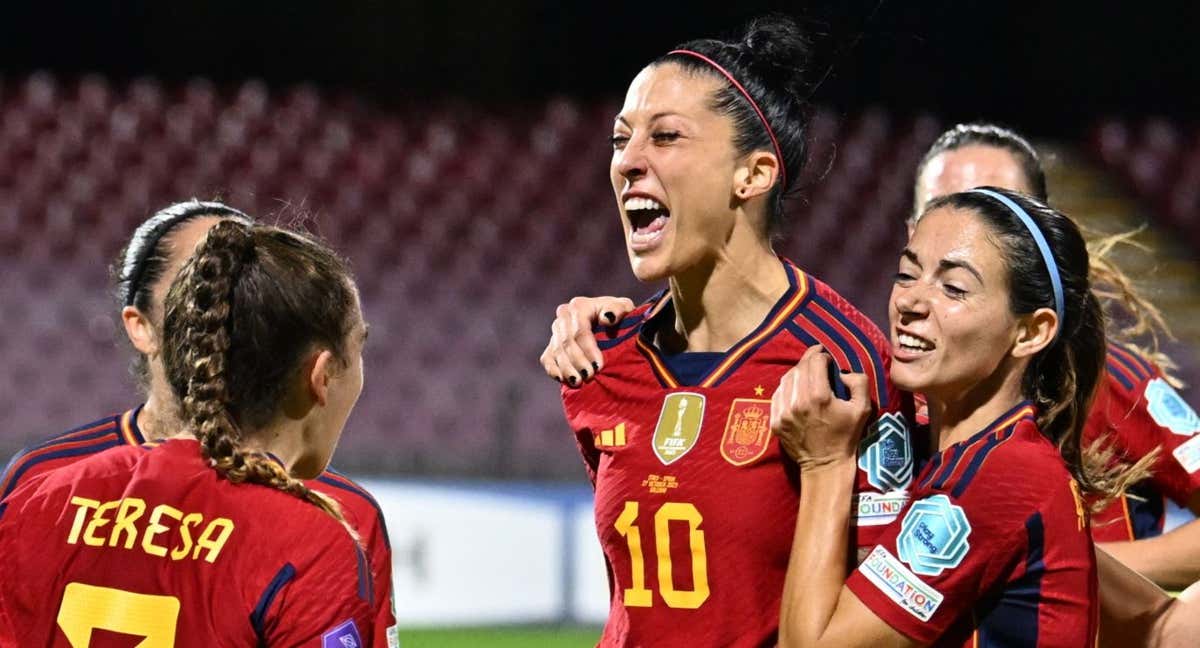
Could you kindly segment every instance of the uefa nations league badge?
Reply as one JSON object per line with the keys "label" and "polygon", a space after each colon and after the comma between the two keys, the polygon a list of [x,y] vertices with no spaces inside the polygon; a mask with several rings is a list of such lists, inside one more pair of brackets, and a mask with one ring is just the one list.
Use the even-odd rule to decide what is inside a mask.
{"label": "uefa nations league badge", "polygon": [[877,420],[872,431],[865,437],[860,452],[858,465],[866,474],[869,484],[883,492],[907,489],[912,480],[914,464],[910,433],[904,415],[897,413],[886,413]]}
{"label": "uefa nations league badge", "polygon": [[937,494],[915,502],[904,516],[896,542],[900,559],[911,566],[914,573],[930,576],[939,576],[945,569],[958,567],[969,550],[968,538],[971,532],[971,527],[962,508],[952,503],[946,495]]}
{"label": "uefa nations league badge", "polygon": [[364,648],[360,635],[352,619],[346,621],[324,634],[322,638],[322,648]]}
{"label": "uefa nations league badge", "polygon": [[1180,435],[1190,435],[1200,432],[1200,417],[1182,397],[1162,378],[1155,378],[1146,385],[1145,392],[1147,410],[1158,425]]}

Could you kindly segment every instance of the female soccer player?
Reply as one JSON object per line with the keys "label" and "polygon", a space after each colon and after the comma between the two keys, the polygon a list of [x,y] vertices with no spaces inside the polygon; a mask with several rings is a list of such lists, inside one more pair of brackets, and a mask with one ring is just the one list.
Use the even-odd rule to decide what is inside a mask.
{"label": "female soccer player", "polygon": [[[1175,382],[1168,373],[1172,361],[1157,349],[1157,334],[1166,328],[1157,309],[1134,290],[1121,271],[1101,254],[1091,256],[1091,274],[1102,303],[1113,302],[1130,316],[1134,324],[1121,330],[1110,326],[1106,369],[1085,426],[1085,445],[1099,441],[1126,461],[1135,461],[1157,451],[1157,460],[1148,477],[1092,517],[1093,538],[1123,562],[1166,588],[1180,589],[1200,579],[1200,522],[1192,521],[1162,536],[1165,497],[1200,514],[1200,429],[1200,416],[1174,391]],[[1045,173],[1036,150],[1019,134],[993,124],[975,123],[956,125],[937,138],[918,166],[914,190],[914,209],[906,224],[911,232],[922,209],[931,199],[986,184],[1027,193],[1045,202],[1048,194]],[[559,361],[547,369],[554,375],[576,375],[594,361],[593,373],[602,366],[590,327],[607,312],[614,322],[634,307],[628,299],[576,298],[558,309],[551,347]],[[1149,333],[1151,348],[1143,349],[1133,343]]]}
{"label": "female soccer player", "polygon": [[800,467],[803,484],[781,620],[781,645],[898,646],[1087,646],[1095,644],[1098,612],[1096,565],[1083,497],[1118,495],[1147,461],[1121,472],[1090,463],[1082,441],[1086,412],[1105,365],[1104,317],[1088,281],[1088,251],[1075,223],[1055,210],[1015,192],[985,187],[932,200],[901,256],[889,307],[893,356],[892,379],[899,388],[925,395],[930,409],[929,457],[915,479],[911,502],[856,571],[845,578],[848,515],[843,506],[851,491],[859,427],[870,413],[863,376],[846,376],[850,399],[834,399],[826,378],[827,360],[813,350],[781,382],[772,402],[772,428]]}
{"label": "female soccer player", "polygon": [[[1085,427],[1084,444],[1096,442],[1113,449],[1119,457],[1131,462],[1158,451],[1150,476],[1092,517],[1092,537],[1109,553],[1163,587],[1179,590],[1200,579],[1200,521],[1193,520],[1163,535],[1166,497],[1200,515],[1200,418],[1175,390],[1178,383],[1167,373],[1174,363],[1157,349],[1157,336],[1166,329],[1158,309],[1139,295],[1117,267],[1101,255],[1092,254],[1091,276],[1097,294],[1126,313],[1133,324],[1123,329],[1110,325],[1106,369]],[[932,198],[986,184],[1025,192],[1045,202],[1048,194],[1045,175],[1037,153],[1027,141],[1015,132],[990,124],[960,124],[942,134],[929,149],[918,168],[915,192],[916,209],[908,222],[911,229],[922,206]],[[1140,349],[1133,341],[1147,336],[1152,344]]]}
{"label": "female soccer player", "polygon": [[366,558],[334,501],[310,489],[296,477],[314,478],[325,468],[362,386],[361,352],[366,333],[353,280],[343,262],[326,247],[305,235],[226,219],[213,225],[166,295],[160,346],[165,376],[181,406],[182,427],[161,431],[161,440],[117,447],[25,482],[0,503],[0,644],[90,646],[97,637],[142,636],[146,646],[271,645],[372,645],[371,577]]}
{"label": "female soccer player", "polygon": [[614,126],[611,177],[632,269],[641,281],[667,281],[669,288],[626,318],[617,331],[599,341],[607,366],[600,378],[563,392],[564,407],[596,489],[595,519],[612,581],[611,608],[600,645],[773,646],[790,539],[778,529],[794,520],[799,485],[794,467],[771,440],[767,426],[770,390],[810,345],[829,348],[841,367],[872,375],[869,391],[880,412],[859,474],[854,503],[854,543],[865,548],[901,507],[912,472],[904,401],[886,380],[887,345],[878,329],[830,288],[772,253],[769,237],[782,215],[781,201],[803,162],[805,119],[799,68],[805,60],[804,43],[794,23],[775,19],[753,23],[739,41],[700,40],[687,43],[650,64],[633,80]]}
{"label": "female soccer player", "polygon": [[[167,288],[203,236],[215,224],[224,220],[251,223],[250,216],[223,203],[191,200],[164,208],[138,226],[113,268],[123,328],[136,352],[133,369],[145,394],[144,404],[116,416],[110,416],[75,428],[17,454],[0,477],[0,498],[14,490],[19,484],[45,472],[75,463],[107,448],[144,443],[172,433],[178,428],[177,404],[165,377],[161,352],[161,329]],[[370,559],[375,590],[372,595],[376,613],[376,636],[396,633],[392,602],[390,549],[381,512],[371,495],[354,481],[330,468],[306,485],[337,499],[347,520],[357,530]]]}

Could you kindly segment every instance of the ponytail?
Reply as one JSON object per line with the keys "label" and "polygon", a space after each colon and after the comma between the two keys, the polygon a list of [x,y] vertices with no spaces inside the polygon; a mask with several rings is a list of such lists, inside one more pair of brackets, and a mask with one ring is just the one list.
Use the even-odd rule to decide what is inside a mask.
{"label": "ponytail", "polygon": [[[1132,239],[1145,230],[1145,226],[1113,235],[1089,237],[1090,260],[1089,265],[1092,290],[1099,298],[1109,316],[1110,328],[1108,334],[1110,338],[1132,348],[1155,364],[1160,369],[1168,383],[1177,388],[1182,387],[1182,382],[1171,373],[1179,367],[1160,347],[1161,339],[1175,340],[1160,310],[1138,292],[1132,281],[1109,257],[1113,249],[1120,245],[1128,245],[1144,252],[1149,249]],[[1130,324],[1118,328],[1115,323],[1119,316]]]}

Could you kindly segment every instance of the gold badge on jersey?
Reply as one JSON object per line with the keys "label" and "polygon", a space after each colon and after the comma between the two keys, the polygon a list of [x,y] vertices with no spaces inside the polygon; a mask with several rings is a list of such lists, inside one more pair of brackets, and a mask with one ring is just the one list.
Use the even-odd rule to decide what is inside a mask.
{"label": "gold badge on jersey", "polygon": [[703,395],[687,392],[670,393],[665,399],[652,441],[655,454],[666,466],[680,458],[695,446],[701,431],[706,400]]}
{"label": "gold badge on jersey", "polygon": [[733,401],[720,446],[722,456],[730,463],[736,466],[741,466],[754,461],[762,456],[768,448],[771,437],[769,428],[770,400],[739,398]]}

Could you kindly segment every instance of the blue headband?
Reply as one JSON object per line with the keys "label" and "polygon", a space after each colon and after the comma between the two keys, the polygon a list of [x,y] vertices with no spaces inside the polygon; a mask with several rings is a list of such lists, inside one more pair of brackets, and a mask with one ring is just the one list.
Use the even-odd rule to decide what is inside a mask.
{"label": "blue headband", "polygon": [[1002,194],[986,189],[972,189],[969,193],[977,193],[989,196],[999,201],[1018,217],[1029,231],[1037,246],[1048,271],[1054,295],[1056,313],[1058,320],[1058,328],[1055,338],[1064,326],[1064,297],[1060,274],[1049,245],[1042,233],[1028,213],[1015,202]]}

